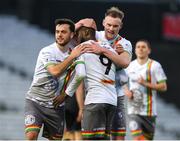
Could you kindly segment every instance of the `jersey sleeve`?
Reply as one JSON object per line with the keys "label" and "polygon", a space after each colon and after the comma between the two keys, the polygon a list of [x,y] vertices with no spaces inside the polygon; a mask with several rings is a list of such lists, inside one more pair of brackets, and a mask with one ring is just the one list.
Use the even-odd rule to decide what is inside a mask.
{"label": "jersey sleeve", "polygon": [[128,52],[131,58],[132,58],[132,46],[131,42],[127,40],[124,38],[123,38],[116,43],[122,45],[122,46],[124,50],[124,51]]}
{"label": "jersey sleeve", "polygon": [[72,75],[71,79],[68,84],[67,89],[65,91],[66,94],[70,96],[74,96],[73,95],[77,89],[81,82],[84,78],[86,75],[85,64],[84,59],[82,54],[75,62],[75,70],[73,75]]}
{"label": "jersey sleeve", "polygon": [[163,69],[160,63],[156,62],[154,65],[154,69],[155,73],[154,74],[157,82],[159,83],[163,82],[167,80],[167,78]]}
{"label": "jersey sleeve", "polygon": [[121,69],[123,70],[116,71],[116,81],[119,81],[119,84],[122,86],[128,83],[128,77],[124,69]]}
{"label": "jersey sleeve", "polygon": [[52,51],[49,50],[44,48],[44,50],[43,48],[40,52],[40,58],[45,67],[47,68],[47,66],[54,64],[56,64],[56,60],[55,56],[54,56]]}

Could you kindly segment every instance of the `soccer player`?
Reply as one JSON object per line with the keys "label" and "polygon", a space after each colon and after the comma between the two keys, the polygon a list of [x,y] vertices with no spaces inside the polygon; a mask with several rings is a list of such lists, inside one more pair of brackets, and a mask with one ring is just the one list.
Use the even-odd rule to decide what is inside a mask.
{"label": "soccer player", "polygon": [[63,134],[64,126],[64,104],[62,104],[55,109],[53,105],[53,101],[60,92],[59,92],[63,85],[65,76],[66,75],[66,71],[68,67],[74,60],[78,56],[85,51],[85,47],[83,46],[78,47],[70,52],[71,48],[69,43],[74,35],[75,25],[71,20],[67,19],[57,19],[55,22],[56,29],[55,30],[55,36],[56,42],[48,46],[43,48],[40,52],[38,57],[34,74],[33,80],[26,97],[25,116],[25,131],[26,139],[31,140],[37,140],[39,132],[43,124],[43,137],[47,138],[51,140],[57,139],[61,139]]}
{"label": "soccer player", "polygon": [[154,135],[155,129],[155,124],[157,115],[156,106],[156,97],[157,91],[165,91],[167,90],[166,79],[167,79],[165,74],[159,62],[149,58],[149,56],[151,52],[151,48],[149,42],[146,40],[139,40],[136,44],[135,49],[136,59],[132,61],[126,71],[129,78],[129,89],[125,89],[125,93],[128,97],[128,107],[129,127],[134,140],[152,140]]}
{"label": "soccer player", "polygon": [[[74,94],[75,88],[80,81],[84,78],[85,88],[86,93],[84,111],[83,110],[82,129],[82,133],[83,139],[88,139],[86,140],[92,139],[94,140],[99,139],[105,140],[106,139],[110,139],[110,133],[113,115],[117,104],[117,95],[115,85],[115,66],[113,62],[102,54],[98,55],[93,53],[86,53],[80,56],[76,63],[77,63],[75,69],[76,69],[74,78],[69,84],[66,90],[64,95],[72,96]],[[95,29],[82,26],[78,31],[78,38],[80,42],[83,42],[89,40],[88,43],[91,44],[95,42]],[[115,55],[116,53],[108,44],[104,43],[99,43],[101,47],[101,52],[105,52],[110,49]]]}
{"label": "soccer player", "polygon": [[[112,7],[105,12],[105,17],[103,21],[104,31],[96,31],[96,39],[101,42],[104,42],[111,45],[111,47],[115,49],[118,53],[119,55],[116,56],[111,54],[113,53],[111,52],[104,54],[107,57],[112,61],[118,66],[116,72],[117,70],[116,80],[118,85],[121,80],[118,79],[121,78],[117,75],[121,72],[123,73],[122,68],[126,68],[129,64],[131,60],[132,56],[132,47],[131,42],[124,38],[118,34],[123,24],[124,13],[116,7]],[[117,85],[118,99],[118,104],[116,112],[115,119],[113,120],[112,135],[112,139],[115,140],[124,140],[126,133],[126,127],[125,114],[124,93],[120,90],[118,89],[122,89],[118,86]],[[91,24],[92,26],[94,22],[93,19],[90,19],[86,18],[88,19],[83,19],[79,21],[79,22],[75,24],[77,28],[81,26]],[[95,46],[93,46],[93,52],[99,52],[98,48]]]}
{"label": "soccer player", "polygon": [[[105,14],[105,17],[103,21],[104,31],[101,31],[97,32],[96,37],[99,40],[104,42],[108,42],[113,48],[117,49],[116,51],[121,55],[124,55],[124,57],[127,61],[128,59],[128,64],[130,63],[132,55],[132,46],[130,42],[131,41],[129,41],[118,34],[123,24],[124,13],[122,11],[115,7],[111,7],[110,10],[109,8]],[[113,120],[112,129],[111,135],[113,140],[123,140],[125,139],[126,131],[125,109],[124,94],[120,85],[120,81],[122,82],[122,80],[120,80],[120,76],[123,74],[123,69],[122,71],[120,67],[119,71],[117,68],[116,75],[116,87],[118,95],[118,100],[117,105],[118,103],[116,110],[115,115]],[[123,49],[123,51],[120,50],[120,52],[118,49]]]}

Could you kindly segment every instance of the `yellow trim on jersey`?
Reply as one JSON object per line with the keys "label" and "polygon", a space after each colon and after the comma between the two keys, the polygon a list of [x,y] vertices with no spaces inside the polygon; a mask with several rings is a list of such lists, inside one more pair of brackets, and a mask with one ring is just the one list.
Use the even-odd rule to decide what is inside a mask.
{"label": "yellow trim on jersey", "polygon": [[[152,109],[153,111],[152,107],[153,109],[152,105],[153,107],[152,100],[152,89],[151,88],[147,88],[147,114],[148,116],[152,116]],[[152,79],[151,74],[151,70],[152,62],[154,61],[150,60],[147,65],[147,82],[151,83]]]}
{"label": "yellow trim on jersey", "polygon": [[46,68],[51,65],[56,65],[56,63],[49,62],[51,63],[47,63],[45,66],[45,68]]}
{"label": "yellow trim on jersey", "polygon": [[159,83],[157,84],[162,83],[166,82],[166,80],[161,80],[157,82]]}

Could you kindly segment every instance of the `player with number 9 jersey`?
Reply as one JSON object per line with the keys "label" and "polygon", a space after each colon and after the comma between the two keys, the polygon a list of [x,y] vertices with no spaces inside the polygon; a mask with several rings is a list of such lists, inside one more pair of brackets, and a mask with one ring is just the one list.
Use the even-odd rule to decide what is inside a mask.
{"label": "player with number 9 jersey", "polygon": [[[113,62],[105,56],[103,55],[99,55],[91,53],[84,53],[76,60],[76,64],[77,64],[75,68],[76,69],[74,78],[69,85],[66,90],[66,94],[70,96],[73,95],[75,90],[76,90],[77,84],[80,79],[85,76],[84,80],[85,86],[86,95],[85,98],[85,104],[82,122],[82,133],[83,139],[107,139],[105,140],[110,139],[110,136],[112,120],[115,110],[117,103],[117,94],[115,84],[115,78],[116,68]],[[108,44],[107,43],[99,42],[100,46],[112,51],[112,52],[116,53],[112,47]],[[96,41],[91,40],[83,43],[85,43],[85,44],[89,43],[90,44]]]}
{"label": "player with number 9 jersey", "polygon": [[[116,106],[117,104],[117,95],[115,85],[115,79],[116,67],[112,61],[105,56],[103,55],[99,55],[92,53],[83,53],[76,61],[76,75],[80,77],[80,76],[84,76],[84,74],[81,74],[85,72],[85,78],[84,78],[86,94],[85,103],[85,105],[92,103],[105,103],[110,104]],[[71,95],[69,96],[73,95],[73,89],[75,90],[75,88],[73,88],[73,82],[72,81],[66,90],[66,94]],[[116,53],[109,44],[102,42],[98,42],[100,46],[112,51],[112,52]],[[90,44],[95,41],[91,40],[89,41],[82,43],[84,44]],[[84,70],[84,71],[81,70],[85,69]],[[75,79],[78,80],[78,79],[79,78]]]}

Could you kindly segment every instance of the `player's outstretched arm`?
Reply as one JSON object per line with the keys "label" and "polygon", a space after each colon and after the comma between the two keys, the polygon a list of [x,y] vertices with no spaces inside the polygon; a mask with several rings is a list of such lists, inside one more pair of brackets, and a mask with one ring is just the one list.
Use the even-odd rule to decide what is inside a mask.
{"label": "player's outstretched arm", "polygon": [[64,61],[57,64],[53,64],[48,66],[47,69],[49,73],[55,77],[59,77],[73,62],[74,60],[75,59],[82,54],[87,51],[87,47],[82,45],[79,45],[73,49],[71,53]]}

